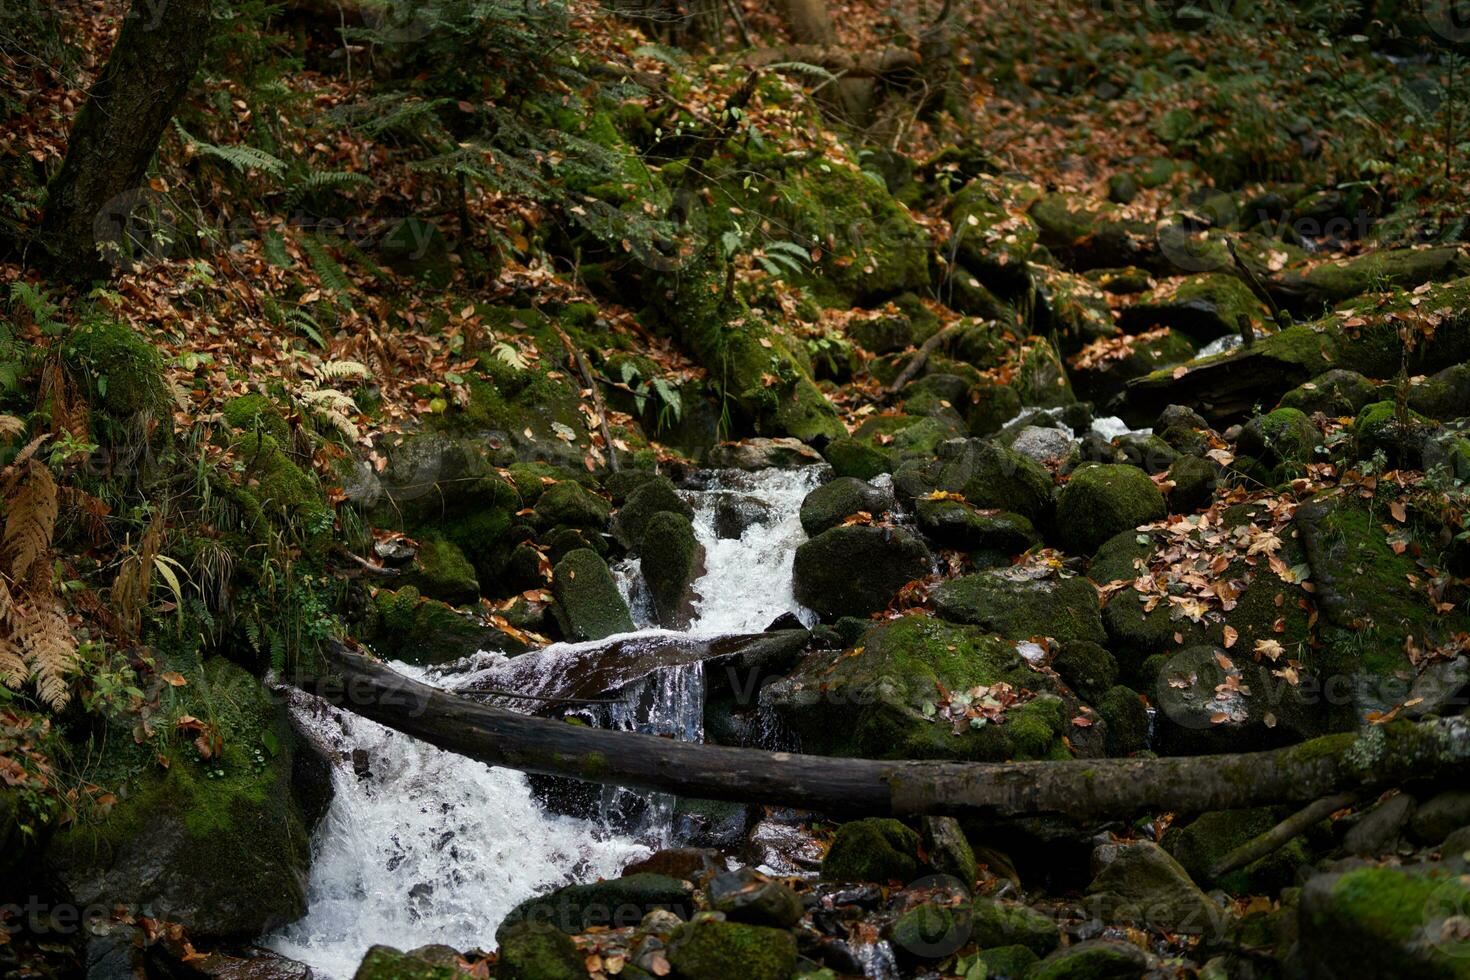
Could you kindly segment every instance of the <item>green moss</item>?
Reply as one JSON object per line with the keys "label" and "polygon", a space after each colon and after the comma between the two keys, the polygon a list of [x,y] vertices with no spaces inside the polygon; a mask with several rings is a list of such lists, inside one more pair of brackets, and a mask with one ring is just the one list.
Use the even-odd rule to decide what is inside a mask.
{"label": "green moss", "polygon": [[1037,636],[1050,636],[1060,640],[1084,640],[1100,643],[1107,639],[1100,616],[1097,589],[1086,578],[1065,578],[1049,579],[1018,575],[1003,569],[982,572],[945,582],[931,590],[930,597],[938,614],[951,621],[974,624],[1016,640],[1022,640]]}
{"label": "green moss", "polygon": [[894,465],[890,455],[866,441],[844,436],[831,441],[822,453],[837,477],[852,477],[869,480],[883,473],[890,472]]}
{"label": "green moss", "polygon": [[1036,185],[981,174],[952,197],[948,209],[955,251],[961,265],[978,275],[990,288],[1007,295],[1020,293],[1030,285],[1027,260],[1039,237],[1039,229],[1025,211],[1041,193]]}
{"label": "green moss", "polygon": [[452,603],[473,602],[479,597],[480,591],[474,567],[459,547],[439,533],[431,532],[418,537],[419,549],[415,568],[403,582],[417,586],[424,595]]}
{"label": "green moss", "polygon": [[[452,980],[461,974],[455,968],[431,964],[388,946],[376,945],[368,950],[354,975],[353,980]],[[545,974],[547,980],[558,980],[561,974]],[[570,975],[566,975],[569,980],[578,980]]]}
{"label": "green moss", "polygon": [[924,716],[923,705],[934,700],[941,685],[947,690],[959,691],[1003,681],[1017,688],[1046,689],[1046,678],[1031,671],[1010,642],[976,627],[959,626],[919,616],[908,616],[872,628],[858,640],[857,655],[813,655],[789,677],[766,688],[772,706],[799,735],[806,750],[820,754],[877,758],[993,759],[1050,757],[1067,725],[1059,700],[1042,696],[1008,710],[1005,723],[966,729],[955,735],[951,726]]}
{"label": "green moss", "polygon": [[797,953],[795,936],[788,931],[762,926],[747,925],[710,918],[702,918],[683,927],[669,943],[668,960],[680,976],[706,978],[739,977],[743,980],[787,980],[796,969]]}
{"label": "green moss", "polygon": [[920,836],[896,819],[873,817],[847,823],[840,827],[822,863],[821,873],[824,880],[842,882],[873,882],[884,884],[890,881],[910,882],[919,876],[922,866],[919,858]]}
{"label": "green moss", "polygon": [[232,428],[246,432],[263,431],[281,444],[290,440],[290,429],[285,419],[272,401],[264,395],[253,393],[230,399],[221,411],[224,419]]}
{"label": "green moss", "polygon": [[607,527],[611,512],[611,506],[609,502],[585,489],[577,483],[569,480],[564,480],[545,489],[540,495],[534,508],[537,519],[545,526],[565,526],[601,530]]}
{"label": "green moss", "polygon": [[406,585],[395,591],[380,590],[374,594],[370,612],[361,634],[381,656],[419,664],[430,664],[448,662],[485,649],[502,646],[505,638],[499,631],[481,623],[441,601],[424,598],[416,586]]}
{"label": "green moss", "polygon": [[690,587],[703,569],[703,548],[697,541],[689,518],[680,513],[661,511],[654,514],[647,523],[640,545],[640,567],[653,599],[660,623],[675,628],[686,626],[693,610],[686,606]]}
{"label": "green moss", "polygon": [[158,347],[138,334],[126,322],[110,320],[92,320],[77,328],[63,343],[62,354],[69,369],[79,378],[98,404],[115,418],[123,419],[145,412],[165,420],[168,416],[170,399]]}
{"label": "green moss", "polygon": [[1115,534],[1161,518],[1167,513],[1162,493],[1141,469],[1121,464],[1085,464],[1074,471],[1058,495],[1056,521],[1058,537],[1067,549],[1078,554],[1089,555]]}
{"label": "green moss", "polygon": [[1325,303],[1335,304],[1369,292],[1381,291],[1396,287],[1411,288],[1432,280],[1454,275],[1456,267],[1462,275],[1466,270],[1457,248],[1450,246],[1425,249],[1385,249],[1350,258],[1332,260],[1315,265],[1302,278],[1313,294]]}
{"label": "green moss", "polygon": [[979,959],[985,966],[987,980],[1023,980],[1038,961],[1037,954],[1024,945],[1013,944],[982,949],[979,954]]}
{"label": "green moss", "polygon": [[333,522],[333,513],[315,476],[302,468],[282,450],[276,440],[262,431],[240,437],[232,447],[238,462],[243,465],[245,483],[240,492],[247,501],[247,510],[290,521],[294,527],[303,528],[319,537],[324,537]]}
{"label": "green moss", "polygon": [[997,947],[1022,946],[1037,956],[1044,957],[1060,946],[1061,936],[1056,923],[1046,916],[1025,906],[1005,903],[987,898],[976,898],[972,904],[974,940],[982,950]]}
{"label": "green moss", "polygon": [[1304,948],[1323,962],[1379,975],[1399,974],[1439,978],[1470,978],[1470,958],[1463,956],[1464,942],[1445,941],[1444,918],[1460,913],[1470,901],[1470,892],[1460,880],[1446,876],[1422,875],[1394,868],[1361,868],[1307,887],[1302,900],[1302,932]]}
{"label": "green moss", "polygon": [[[1197,881],[1209,881],[1209,870],[1229,852],[1273,828],[1286,814],[1272,808],[1214,811],[1204,814],[1187,824],[1170,829],[1162,844]],[[1242,869],[1233,872],[1216,882],[1218,886],[1234,893],[1258,894],[1277,891],[1293,882],[1300,867],[1310,863],[1310,858],[1300,837],[1284,847]]]}
{"label": "green moss", "polygon": [[650,476],[631,492],[616,514],[612,530],[614,535],[625,548],[635,549],[643,539],[645,530],[656,514],[664,512],[674,513],[688,519],[693,517],[692,508],[679,495],[672,481],[663,476]]}
{"label": "green moss", "polygon": [[1127,756],[1145,749],[1149,743],[1151,724],[1148,709],[1137,692],[1127,686],[1117,685],[1110,688],[1094,703],[1098,713],[1107,724],[1107,750],[1111,756]]}
{"label": "green moss", "polygon": [[592,550],[580,549],[569,553],[553,569],[552,593],[556,601],[556,614],[567,637],[574,640],[601,639],[617,633],[631,632],[634,627],[628,608],[605,561]]}

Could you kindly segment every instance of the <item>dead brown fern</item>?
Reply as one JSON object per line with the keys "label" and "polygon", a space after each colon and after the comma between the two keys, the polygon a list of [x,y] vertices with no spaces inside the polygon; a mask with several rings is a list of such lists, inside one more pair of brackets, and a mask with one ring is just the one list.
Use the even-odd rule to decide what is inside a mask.
{"label": "dead brown fern", "polygon": [[[17,690],[28,680],[34,678],[38,697],[53,708],[63,707],[69,698],[69,680],[77,665],[77,646],[53,580],[51,550],[59,508],[59,489],[48,467],[33,456],[45,437],[39,436],[24,447],[0,475],[0,496],[5,502],[5,525],[0,540],[0,683]],[[0,416],[0,437],[21,436],[26,426],[12,416]]]}

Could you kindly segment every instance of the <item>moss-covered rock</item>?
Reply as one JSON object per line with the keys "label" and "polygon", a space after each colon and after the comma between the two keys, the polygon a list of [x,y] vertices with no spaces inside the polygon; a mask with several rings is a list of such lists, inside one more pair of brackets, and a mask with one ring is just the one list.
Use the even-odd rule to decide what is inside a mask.
{"label": "moss-covered rock", "polygon": [[1103,693],[1094,703],[1095,708],[1106,724],[1106,750],[1110,756],[1127,756],[1140,751],[1148,747],[1152,725],[1148,709],[1138,692],[1126,686],[1116,684]]}
{"label": "moss-covered rock", "polygon": [[612,507],[609,502],[570,480],[564,480],[546,488],[540,495],[535,505],[535,516],[543,526],[550,527],[559,525],[601,531],[607,527]]}
{"label": "moss-covered rock", "polygon": [[285,418],[272,400],[258,392],[231,398],[224,406],[221,412],[223,418],[233,429],[244,432],[264,431],[279,443],[287,443],[291,436],[290,428]]}
{"label": "moss-covered rock", "polygon": [[1056,533],[1062,546],[1077,554],[1092,554],[1101,544],[1114,535],[1165,516],[1167,510],[1162,493],[1142,470],[1123,464],[1084,464],[1076,469],[1057,496]]}
{"label": "moss-covered rock", "polygon": [[142,412],[167,422],[171,400],[158,347],[134,331],[126,322],[106,319],[88,320],[66,337],[61,346],[62,356],[68,369],[90,395],[93,402],[115,419],[128,419]]}
{"label": "moss-covered rock", "polygon": [[1153,841],[1142,840],[1123,844],[1104,844],[1095,849],[1093,863],[1102,867],[1087,888],[1089,909],[1099,921],[1127,923],[1185,934],[1214,934],[1223,918],[1223,911],[1198,887],[1179,863]]}
{"label": "moss-covered rock", "polygon": [[962,626],[920,616],[908,616],[870,628],[850,654],[813,653],[793,674],[764,688],[761,697],[800,736],[805,752],[852,757],[966,759],[1049,758],[1061,750],[1061,737],[1071,720],[1060,698],[1045,693],[1007,710],[1004,722],[954,733],[952,726],[927,715],[924,709],[941,688],[955,692],[1005,682],[1017,689],[1047,690],[1047,678],[1032,671],[1013,643],[977,627]]}
{"label": "moss-covered rock", "polygon": [[1008,564],[1013,557],[1040,545],[1040,536],[1031,523],[1023,516],[1005,511],[980,510],[962,499],[925,496],[915,502],[916,517],[920,527],[931,540],[941,547],[970,551],[973,563],[978,566]]}
{"label": "moss-covered rock", "polygon": [[1354,416],[1374,398],[1376,387],[1370,380],[1355,372],[1335,368],[1303,383],[1282,395],[1278,408],[1294,408],[1310,416],[1319,413],[1330,418]]}
{"label": "moss-covered rock", "polygon": [[1117,206],[1087,195],[1054,191],[1039,198],[1029,212],[1040,231],[1039,242],[1078,270],[1145,264],[1154,244],[1153,228],[1150,224],[1126,220]]}
{"label": "moss-covered rock", "polygon": [[1028,259],[1039,237],[1039,229],[1025,211],[1039,198],[1040,189],[1033,184],[981,174],[953,196],[947,210],[952,230],[951,248],[961,265],[978,276],[984,285],[1003,296],[1017,296],[1029,288]]}
{"label": "moss-covered rock", "polygon": [[323,490],[315,476],[292,459],[271,436],[259,431],[254,434],[241,436],[233,446],[243,481],[236,495],[236,501],[246,513],[242,515],[249,524],[264,518],[287,522],[317,538],[323,538],[332,525],[333,515]]}
{"label": "moss-covered rock", "polygon": [[284,710],[251,675],[221,658],[201,666],[173,665],[186,678],[186,686],[167,689],[155,726],[167,732],[176,719],[190,716],[207,723],[206,735],[217,735],[220,751],[203,758],[184,733],[163,749],[172,760],[166,769],[157,764],[157,745],[136,746],[129,732],[117,731],[83,750],[92,779],[122,783],[119,801],[101,822],[76,822],[52,837],[45,854],[46,869],[79,907],[111,909],[116,905],[185,924],[195,938],[247,940],[302,916],[306,908],[305,885],[310,853],[306,818],[292,788],[294,737]]}
{"label": "moss-covered rock", "polygon": [[550,925],[522,920],[498,934],[499,956],[496,977],[500,980],[582,980],[587,974],[585,959],[567,934]]}
{"label": "moss-covered rock", "polygon": [[[1470,364],[1455,364],[1413,386],[1408,393],[1408,405],[1414,411],[1433,419],[1447,421],[1470,416]],[[1338,414],[1353,414],[1371,399],[1367,397],[1352,411]]]}
{"label": "moss-covered rock", "polygon": [[1270,463],[1287,464],[1286,475],[1291,476],[1300,472],[1302,466],[1314,460],[1316,451],[1323,441],[1322,434],[1315,424],[1300,410],[1288,407],[1276,409],[1266,415],[1253,418],[1243,428],[1238,443],[1239,453]]}
{"label": "moss-covered rock", "polygon": [[1470,901],[1470,890],[1461,879],[1401,869],[1368,867],[1336,875],[1317,875],[1303,887],[1299,908],[1300,956],[1310,975],[1322,977],[1357,975],[1408,976],[1462,980],[1470,976],[1470,961],[1463,933],[1456,930]]}
{"label": "moss-covered rock", "polygon": [[975,899],[972,904],[974,939],[981,949],[1010,946],[1022,946],[1037,956],[1045,956],[1060,947],[1061,935],[1057,923],[1045,915],[1026,906],[981,897]]}
{"label": "moss-covered rock", "polygon": [[479,598],[480,590],[474,567],[458,546],[438,532],[429,532],[420,536],[418,540],[419,547],[414,566],[408,575],[400,580],[403,584],[415,586],[423,595],[452,604],[470,603]]}
{"label": "moss-covered rock", "polygon": [[552,593],[556,602],[555,611],[566,638],[574,640],[596,640],[615,634],[633,631],[634,625],[628,608],[605,561],[593,551],[584,549],[571,552],[553,568]]}
{"label": "moss-covered rock", "polygon": [[692,887],[688,882],[660,874],[644,872],[587,884],[563,886],[546,894],[528,899],[514,907],[496,929],[496,941],[501,944],[509,931],[523,923],[553,927],[565,934],[572,935],[597,927],[617,929],[637,925],[647,913],[656,909],[668,910],[687,918],[692,908]]}
{"label": "moss-covered rock", "polygon": [[1069,359],[1070,376],[1079,395],[1102,404],[1125,390],[1128,382],[1191,360],[1196,354],[1196,344],[1185,333],[1162,327],[1142,333],[1104,338],[1086,346]]}
{"label": "moss-covered rock", "polygon": [[651,476],[628,494],[613,520],[612,533],[620,544],[629,549],[636,548],[643,538],[646,527],[656,513],[669,512],[681,515],[688,519],[693,517],[693,508],[680,497],[672,481],[663,476]]}
{"label": "moss-covered rock", "polygon": [[796,969],[797,949],[795,936],[787,930],[723,921],[713,918],[701,918],[682,927],[669,943],[668,959],[678,976],[691,980],[740,977],[744,980],[788,980]]}
{"label": "moss-covered rock", "polygon": [[[1035,332],[1053,335],[1064,351],[1073,351],[1102,339],[1115,337],[1119,332],[1104,291],[1087,278],[1043,265],[1033,266],[1033,276],[1036,281],[1036,305],[1033,318]],[[1027,404],[1040,404],[1027,398]]]}
{"label": "moss-covered rock", "polygon": [[[1034,524],[1044,521],[1051,513],[1052,478],[1045,468],[1029,457],[991,441],[972,439],[957,445],[928,467],[933,472],[927,489],[961,494],[968,502],[979,508],[1004,510],[1019,514]],[[898,490],[898,479],[895,473],[895,485]]]}
{"label": "moss-covered rock", "polygon": [[692,589],[693,584],[704,572],[704,548],[696,539],[689,517],[670,511],[658,511],[647,521],[640,547],[640,567],[652,597],[659,624],[670,629],[685,629],[693,618],[696,595]]}
{"label": "moss-covered rock", "polygon": [[1271,322],[1270,312],[1239,277],[1223,273],[1205,273],[1167,282],[1120,312],[1119,323],[1124,330],[1133,333],[1163,327],[1185,334],[1197,342],[1204,343],[1220,337],[1239,333],[1242,318],[1253,326]]}
{"label": "moss-covered rock", "polygon": [[1331,306],[1365,293],[1380,292],[1394,288],[1411,289],[1426,282],[1463,276],[1470,271],[1470,263],[1456,246],[1432,248],[1405,248],[1381,250],[1354,257],[1330,260],[1316,264],[1304,272],[1293,270],[1282,276],[1285,286],[1303,294],[1303,305]]}
{"label": "moss-covered rock", "polygon": [[863,511],[878,519],[895,505],[892,492],[853,477],[839,477],[816,488],[807,495],[801,504],[799,516],[803,529],[808,535],[814,537],[842,523],[845,518]]}
{"label": "moss-covered rock", "polygon": [[[1201,815],[1187,824],[1171,828],[1163,840],[1163,845],[1194,879],[1207,882],[1211,868],[1230,852],[1276,826],[1287,814],[1276,808],[1251,809],[1212,811]],[[1229,873],[1215,884],[1234,893],[1255,894],[1275,892],[1294,883],[1299,869],[1309,864],[1311,859],[1302,838],[1298,837],[1281,848],[1242,869]]]}
{"label": "moss-covered rock", "polygon": [[1015,944],[981,949],[977,957],[985,966],[987,980],[1023,980],[1039,960],[1035,952],[1023,945]]}
{"label": "moss-covered rock", "polygon": [[1167,493],[1168,505],[1173,513],[1187,514],[1207,508],[1212,501],[1219,481],[1218,466],[1212,461],[1195,456],[1184,455],[1177,458],[1168,469],[1168,481],[1173,484]]}
{"label": "moss-covered rock", "polygon": [[1089,580],[1079,577],[1065,577],[1022,566],[984,571],[945,582],[931,589],[930,598],[938,615],[951,621],[976,625],[1016,640],[1049,635],[1063,641],[1080,640],[1098,643],[1107,640],[1099,610],[1097,590]]}
{"label": "moss-covered rock", "polygon": [[825,617],[864,616],[887,607],[896,591],[910,581],[926,577],[931,571],[931,555],[921,539],[903,528],[862,525],[834,527],[800,545],[796,551],[793,570],[793,588],[798,601]]}
{"label": "moss-covered rock", "polygon": [[870,442],[845,436],[831,441],[823,451],[823,455],[836,476],[868,480],[884,473],[890,472],[894,465],[890,455],[874,446]]}
{"label": "moss-covered rock", "polygon": [[822,863],[821,873],[824,880],[842,882],[873,882],[885,884],[891,881],[908,882],[918,877],[924,867],[919,855],[920,835],[896,819],[874,817],[845,823],[840,827]]}
{"label": "moss-covered rock", "polygon": [[981,437],[993,435],[1022,411],[1021,395],[1009,385],[981,383],[971,387],[963,412],[968,431],[972,436]]}
{"label": "moss-covered rock", "polygon": [[1105,939],[1096,939],[1077,943],[1056,951],[1038,963],[1028,975],[1026,980],[1136,980],[1147,972],[1149,963],[1147,955],[1138,947],[1129,943]]}
{"label": "moss-covered rock", "polygon": [[383,589],[374,594],[367,619],[362,629],[362,636],[380,656],[420,665],[431,665],[451,662],[483,650],[504,650],[518,652],[526,647],[497,629],[441,601],[424,597],[414,585],[406,585],[395,591]]}
{"label": "moss-covered rock", "polygon": [[1113,687],[1117,680],[1119,667],[1117,660],[1110,652],[1096,642],[1082,639],[1063,642],[1051,665],[1065,683],[1085,701],[1094,703]]}
{"label": "moss-covered rock", "polygon": [[970,911],[967,905],[953,905],[931,900],[904,910],[883,932],[900,963],[906,965],[931,964],[950,957],[967,941],[970,931]]}
{"label": "moss-covered rock", "polygon": [[[453,980],[460,973],[455,968],[431,963],[389,946],[375,945],[367,951],[353,976],[353,980]],[[553,973],[547,975],[548,980],[558,980],[562,975]]]}

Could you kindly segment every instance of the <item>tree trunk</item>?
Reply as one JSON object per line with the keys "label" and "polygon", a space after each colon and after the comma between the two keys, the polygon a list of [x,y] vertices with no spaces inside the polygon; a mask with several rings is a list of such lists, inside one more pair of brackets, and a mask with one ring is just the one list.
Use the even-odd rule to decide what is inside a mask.
{"label": "tree trunk", "polygon": [[492,765],[694,797],[787,806],[836,814],[873,815],[969,814],[994,818],[1058,814],[1076,819],[1124,818],[1148,809],[1194,812],[1311,801],[1359,786],[1384,786],[1465,772],[1470,766],[1470,719],[1454,718],[1417,724],[1400,722],[1266,752],[1215,756],[1001,763],[970,763],[844,759],[677,742],[649,735],[595,729],[521,715],[475,703],[405,677],[362,654],[336,644],[327,654],[341,678],[302,685],[343,708],[440,747]]}
{"label": "tree trunk", "polygon": [[64,273],[81,279],[101,273],[105,265],[98,246],[122,245],[130,213],[150,197],[143,178],[164,131],[202,60],[210,29],[213,0],[134,0],[105,68],[93,86],[73,126],[62,168],[51,184],[40,238]]}

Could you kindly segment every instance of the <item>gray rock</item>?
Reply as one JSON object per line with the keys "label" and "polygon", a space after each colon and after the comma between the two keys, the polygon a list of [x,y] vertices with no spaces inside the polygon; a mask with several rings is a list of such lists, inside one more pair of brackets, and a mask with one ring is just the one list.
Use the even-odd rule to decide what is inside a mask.
{"label": "gray rock", "polygon": [[1343,847],[1349,854],[1370,857],[1388,853],[1396,849],[1401,835],[1407,826],[1416,806],[1415,798],[1405,793],[1400,793],[1388,800],[1378,804],[1361,816],[1346,834],[1343,841]]}
{"label": "gray rock", "polygon": [[1421,845],[1435,845],[1446,839],[1454,830],[1470,824],[1470,790],[1448,790],[1435,795],[1421,804],[1414,810],[1409,822],[1409,830],[1412,837]]}
{"label": "gray rock", "polygon": [[713,468],[753,471],[770,468],[793,469],[804,466],[820,464],[825,461],[818,452],[795,438],[784,437],[780,438],[755,438],[733,443],[722,443],[712,448],[707,455],[706,464]]}
{"label": "gray rock", "polygon": [[779,928],[788,928],[795,925],[804,916],[804,908],[801,898],[790,888],[747,868],[715,875],[705,889],[711,907],[733,921]]}
{"label": "gray rock", "polygon": [[1052,427],[1029,426],[1021,431],[1011,443],[1011,448],[1053,470],[1061,469],[1080,455],[1078,447],[1070,432]]}
{"label": "gray rock", "polygon": [[1182,866],[1157,845],[1148,840],[1124,844],[1104,844],[1094,850],[1093,862],[1098,871],[1087,889],[1089,910],[1103,923],[1130,922],[1140,926],[1188,934],[1215,934],[1221,923],[1224,911],[1199,889]]}
{"label": "gray rock", "polygon": [[726,491],[714,493],[714,516],[715,532],[719,539],[738,539],[751,527],[769,523],[773,516],[771,506],[754,496]]}

